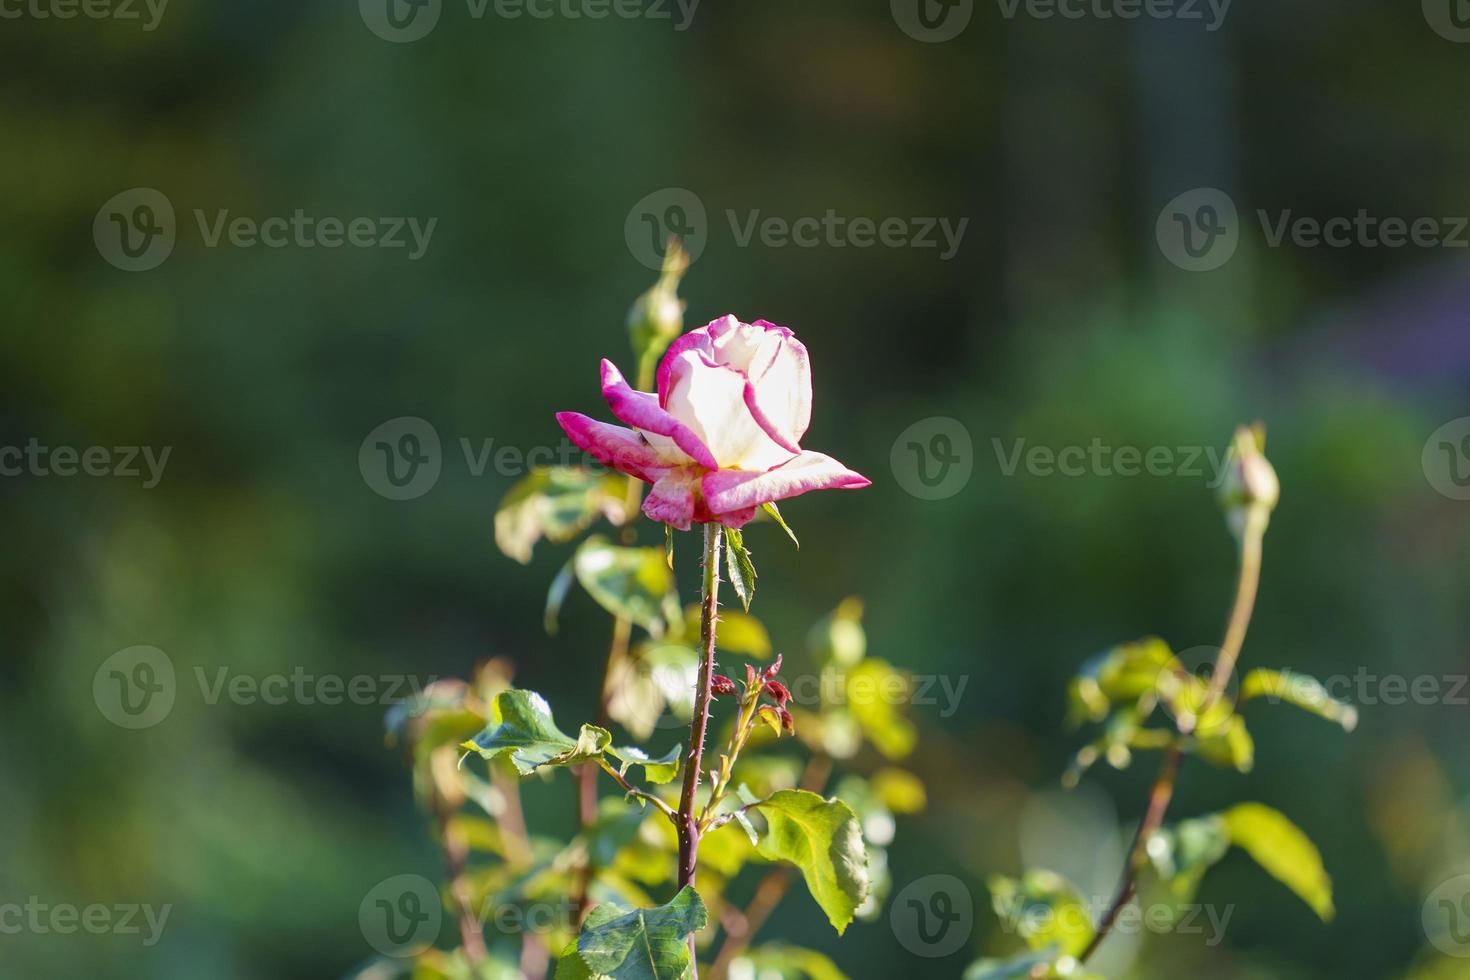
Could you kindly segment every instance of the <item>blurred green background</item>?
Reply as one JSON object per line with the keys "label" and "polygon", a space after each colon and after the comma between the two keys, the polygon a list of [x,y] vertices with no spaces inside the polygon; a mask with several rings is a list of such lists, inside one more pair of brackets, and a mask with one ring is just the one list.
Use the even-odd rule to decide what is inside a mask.
{"label": "blurred green background", "polygon": [[[440,875],[439,859],[377,705],[208,703],[194,673],[464,676],[478,659],[502,654],[569,719],[588,715],[606,645],[606,617],[574,595],[557,638],[542,633],[540,605],[566,550],[542,544],[528,570],[493,547],[491,515],[518,472],[472,471],[459,441],[527,449],[561,445],[555,410],[607,416],[596,389],[598,357],[630,365],[622,314],[655,275],[638,260],[639,204],[667,187],[691,190],[706,210],[701,251],[684,284],[690,327],[727,312],[793,326],[814,357],[816,410],[807,441],[873,478],[873,489],[793,500],[784,511],[803,539],[798,554],[769,526],[748,535],[762,572],[757,609],[784,650],[847,594],[865,598],[871,651],[920,675],[968,678],[957,712],[915,706],[930,809],[901,823],[891,859],[896,889],[929,873],[956,873],[976,896],[973,939],[950,959],[915,960],[883,918],[837,938],[805,900],[793,898],[767,934],[824,950],[855,977],[957,976],[974,956],[1015,949],[987,907],[984,878],[1047,862],[1106,893],[1154,767],[1099,771],[1065,795],[1058,778],[1083,737],[1062,731],[1066,680],[1096,650],[1154,632],[1180,650],[1218,643],[1234,580],[1232,545],[1204,474],[1050,476],[1002,466],[1013,446],[1225,447],[1235,423],[1263,418],[1284,491],[1267,540],[1262,593],[1243,662],[1333,676],[1465,678],[1469,510],[1422,455],[1435,429],[1470,412],[1470,279],[1455,247],[1272,246],[1256,215],[1446,217],[1470,213],[1470,138],[1456,94],[1470,78],[1470,49],[1439,33],[1416,4],[1237,4],[1214,32],[1198,21],[1040,18],[983,3],[950,41],[916,40],[884,2],[702,3],[690,19],[497,16],[448,0],[428,37],[391,44],[352,3],[171,2],[158,21],[44,17],[15,5],[0,24],[1,211],[0,446],[171,447],[162,480],[21,473],[0,479],[8,532],[0,572],[6,655],[0,662],[0,902],[172,904],[158,944],[123,935],[0,934],[0,973],[7,977],[314,978],[340,976],[371,955],[356,920],[363,894],[391,874]],[[1148,938],[1136,963],[1120,939],[1108,963],[1129,978],[1359,978],[1470,975],[1426,940],[1420,909],[1436,885],[1470,869],[1469,693],[1448,681],[1426,703],[1363,703],[1355,734],[1283,707],[1253,713],[1259,760],[1251,775],[1186,766],[1175,816],[1257,799],[1285,811],[1316,840],[1335,879],[1339,917],[1329,926],[1238,853],[1207,878],[1200,901],[1235,909],[1222,947],[1175,935]],[[438,219],[427,249],[208,246],[195,213]],[[753,212],[788,220],[842,217],[969,220],[958,251],[829,240],[806,248],[739,238]],[[181,677],[176,705],[161,724],[131,732],[107,721],[93,697],[93,676],[112,653],[138,644],[164,649]],[[401,502],[375,493],[357,463],[367,433],[402,415],[429,420],[443,441],[442,474],[429,493]],[[177,244],[157,269],[128,273],[101,256],[92,225],[105,201],[136,186],[158,189],[176,210]],[[1197,187],[1222,188],[1239,208],[1237,251],[1209,272],[1181,270],[1155,239],[1165,204]],[[957,419],[973,444],[969,482],[939,501],[908,494],[893,449],[902,431],[931,416]],[[527,791],[532,820],[570,829],[572,788],[566,779]],[[686,599],[697,547],[679,540]]]}

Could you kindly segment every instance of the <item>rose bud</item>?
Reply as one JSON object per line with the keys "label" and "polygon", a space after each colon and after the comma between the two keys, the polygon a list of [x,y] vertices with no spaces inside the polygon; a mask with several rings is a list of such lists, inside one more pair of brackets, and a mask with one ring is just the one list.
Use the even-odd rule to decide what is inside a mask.
{"label": "rose bud", "polygon": [[711,689],[713,694],[718,695],[733,695],[739,694],[734,681],[728,677],[723,675],[714,675],[712,679],[712,684]]}
{"label": "rose bud", "polygon": [[746,663],[745,666],[747,677],[746,685],[748,689],[758,687],[758,675],[752,664]]}
{"label": "rose bud", "polygon": [[818,490],[862,488],[871,481],[830,457],[799,445],[810,424],[812,404],[811,370],[807,350],[790,329],[760,320],[748,324],[727,315],[677,338],[667,349],[655,373],[655,392],[635,391],[609,360],[601,365],[602,393],[612,412],[624,425],[610,425],[577,413],[560,412],[556,419],[573,442],[604,464],[652,485],[642,510],[650,519],[687,531],[693,523],[717,522],[737,530],[753,519],[760,506]]}
{"label": "rose bud", "polygon": [[765,685],[765,693],[783,707],[789,700],[791,696],[790,691],[780,681],[774,680],[768,680]]}
{"label": "rose bud", "polygon": [[793,716],[788,710],[783,707],[778,709],[780,721],[783,728],[790,734],[795,734],[795,725]]}
{"label": "rose bud", "polygon": [[1264,431],[1259,425],[1255,427],[1239,427],[1226,459],[1223,477],[1218,493],[1233,532],[1239,535],[1250,521],[1259,521],[1263,529],[1279,499],[1280,485],[1274,469],[1264,454]]}
{"label": "rose bud", "polygon": [[769,679],[774,678],[780,671],[783,660],[783,654],[778,653],[773,663],[764,672],[764,678]]}

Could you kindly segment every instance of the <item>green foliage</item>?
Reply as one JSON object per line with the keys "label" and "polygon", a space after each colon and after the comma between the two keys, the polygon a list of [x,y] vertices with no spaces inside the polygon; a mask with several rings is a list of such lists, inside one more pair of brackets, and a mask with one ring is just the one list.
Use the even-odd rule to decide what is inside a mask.
{"label": "green foliage", "polygon": [[676,744],[661,757],[652,757],[641,749],[635,746],[608,749],[609,753],[619,760],[622,764],[620,771],[624,776],[632,765],[642,766],[647,781],[656,785],[660,785],[672,782],[678,773],[683,747]]}
{"label": "green foliage", "polygon": [[612,615],[624,617],[656,636],[662,635],[667,621],[677,617],[679,608],[673,574],[666,561],[662,548],[616,546],[598,535],[584,540],[573,558],[572,567],[577,580],[594,600]]}
{"label": "green foliage", "polygon": [[988,882],[994,910],[1005,928],[1020,936],[1033,951],[1053,950],[1057,955],[1075,957],[1087,948],[1096,933],[1079,891],[1062,876],[1048,870],[1034,869],[1026,872],[1020,880],[994,875]]}
{"label": "green foliage", "polygon": [[1335,915],[1331,880],[1325,870],[1320,852],[1307,836],[1283,814],[1260,803],[1244,803],[1226,810],[1222,817],[1231,842],[1246,851],[1264,869],[1288,887],[1313,909],[1323,921],[1330,921]]}
{"label": "green foliage", "polygon": [[1258,669],[1247,673],[1241,683],[1238,701],[1242,705],[1257,698],[1263,698],[1270,702],[1280,701],[1296,706],[1342,726],[1348,732],[1354,731],[1358,722],[1358,713],[1355,707],[1331,696],[1319,681],[1309,676],[1295,672]]}
{"label": "green foliage", "polygon": [[768,833],[760,840],[759,853],[770,859],[790,862],[800,869],[810,892],[839,934],[843,933],[867,895],[870,884],[865,847],[857,818],[850,806],[839,800],[825,800],[817,794],[802,790],[783,790],[760,802],[757,808],[767,821]]}
{"label": "green foliage", "polygon": [[827,957],[815,951],[782,943],[771,943],[750,951],[741,958],[749,968],[749,975],[766,980],[848,980],[847,976]]}
{"label": "green foliage", "polygon": [[686,886],[669,903],[655,907],[627,910],[610,903],[601,904],[590,913],[575,944],[564,950],[556,972],[556,980],[583,980],[587,978],[611,978],[615,980],[676,980],[685,976],[691,964],[688,936],[704,928],[707,922],[707,910],[699,895],[692,887]]}
{"label": "green foliage", "polygon": [[731,583],[743,605],[744,609],[748,612],[754,597],[756,573],[750,554],[744,545],[742,532],[733,528],[726,528],[724,535],[727,572]]}
{"label": "green foliage", "polygon": [[502,693],[495,699],[491,725],[473,739],[463,743],[463,748],[476,752],[489,761],[506,754],[520,775],[531,775],[538,767],[572,765],[597,758],[611,743],[611,733],[597,726],[583,725],[575,740],[555,726],[550,707],[540,695],[533,692],[513,690]]}
{"label": "green foliage", "polygon": [[505,554],[523,564],[530,562],[534,545],[543,537],[554,543],[566,543],[587,529],[600,514],[616,525],[627,519],[625,497],[626,480],[614,474],[577,467],[537,467],[510,489],[497,508],[494,522],[496,543]]}
{"label": "green foliage", "polygon": [[773,502],[766,502],[761,505],[762,511],[781,527],[796,547],[800,549],[800,543],[798,537],[782,516],[777,505]]}

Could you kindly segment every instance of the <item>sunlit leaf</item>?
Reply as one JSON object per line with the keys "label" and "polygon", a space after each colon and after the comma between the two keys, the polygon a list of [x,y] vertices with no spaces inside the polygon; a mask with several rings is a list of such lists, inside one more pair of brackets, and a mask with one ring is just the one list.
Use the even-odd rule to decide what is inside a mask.
{"label": "sunlit leaf", "polygon": [[774,501],[761,504],[761,510],[782,528],[796,547],[800,549],[800,543],[797,536],[784,519]]}
{"label": "sunlit leaf", "polygon": [[1354,706],[1332,697],[1321,683],[1310,676],[1288,671],[1257,669],[1248,673],[1242,680],[1238,700],[1242,704],[1257,698],[1263,698],[1272,703],[1283,702],[1294,705],[1340,725],[1348,732],[1355,730],[1358,720],[1358,711]]}
{"label": "sunlit leaf", "polygon": [[1021,879],[993,875],[988,881],[993,907],[1005,930],[1019,935],[1033,950],[1040,951],[1053,947],[1070,956],[1076,956],[1087,948],[1096,933],[1086,905],[1075,887],[1060,875],[1046,870],[1034,869],[1026,872]]}
{"label": "sunlit leaf", "polygon": [[802,790],[783,790],[762,801],[756,808],[767,821],[768,832],[761,840],[758,851],[767,858],[790,862],[800,869],[810,892],[839,934],[844,931],[867,894],[870,884],[864,845],[859,822],[851,807],[839,800],[826,800],[814,793]]}
{"label": "sunlit leaf", "polygon": [[817,622],[808,633],[807,642],[814,659],[822,666],[851,667],[865,659],[867,649],[866,634],[862,625],[863,607],[861,600],[855,597],[848,597],[841,602],[834,611]]}
{"label": "sunlit leaf", "polygon": [[610,903],[600,904],[588,915],[576,943],[564,951],[556,973],[557,980],[580,980],[584,978],[612,978],[616,980],[677,980],[688,974],[691,964],[688,936],[706,927],[707,918],[706,906],[693,888],[686,885],[668,905],[627,910]]}
{"label": "sunlit leaf", "polygon": [[1206,734],[1200,735],[1195,742],[1195,749],[1201,757],[1219,766],[1232,768],[1244,773],[1252,770],[1254,763],[1254,742],[1243,719],[1237,715],[1231,715],[1223,725],[1216,726]]}
{"label": "sunlit leaf", "polygon": [[730,581],[747,613],[754,598],[756,571],[748,551],[744,546],[742,532],[733,528],[726,528],[725,534],[726,566]]}
{"label": "sunlit leaf", "polygon": [[848,980],[847,976],[825,955],[811,950],[782,943],[770,943],[748,951],[739,960],[742,975],[772,980]]}
{"label": "sunlit leaf", "polygon": [[573,567],[577,579],[586,591],[609,613],[626,618],[659,636],[665,627],[665,614],[675,586],[673,575],[666,562],[663,550],[659,548],[615,546],[602,537],[589,537],[579,548],[573,560]]}
{"label": "sunlit leaf", "polygon": [[924,810],[927,804],[926,790],[922,781],[915,775],[905,770],[892,767],[885,767],[874,774],[871,783],[873,790],[888,808],[894,813],[903,815],[919,813]]}
{"label": "sunlit leaf", "polygon": [[866,738],[887,758],[900,759],[910,755],[917,741],[917,728],[902,714],[901,706],[907,704],[912,695],[912,680],[907,674],[897,670],[885,661],[875,658],[867,658],[851,669],[846,676],[847,709],[857,722]]}
{"label": "sunlit leaf", "polygon": [[473,739],[464,743],[462,747],[476,752],[488,761],[507,754],[520,775],[529,775],[541,766],[571,765],[596,758],[608,747],[612,736],[604,729],[591,725],[583,725],[576,740],[565,734],[554,723],[549,705],[538,693],[513,689],[499,695],[494,702],[495,721]]}
{"label": "sunlit leaf", "polygon": [[1247,851],[1260,866],[1286,885],[1314,910],[1323,921],[1330,921],[1335,914],[1331,880],[1325,870],[1320,852],[1307,836],[1285,816],[1278,811],[1259,803],[1244,803],[1231,808],[1222,814],[1231,842]]}
{"label": "sunlit leaf", "polygon": [[498,506],[494,521],[496,544],[506,555],[524,564],[529,563],[534,545],[543,537],[555,543],[567,542],[587,528],[600,513],[617,525],[626,519],[625,489],[627,478],[580,467],[538,467],[511,488]]}
{"label": "sunlit leaf", "polygon": [[1085,721],[1102,721],[1114,705],[1134,703],[1157,690],[1161,675],[1172,675],[1183,672],[1183,667],[1163,640],[1152,637],[1113,648],[1087,661],[1069,686],[1068,724],[1074,727]]}
{"label": "sunlit leaf", "polygon": [[620,771],[625,774],[632,765],[641,766],[644,770],[646,780],[650,783],[660,785],[671,782],[678,773],[680,760],[683,748],[676,744],[661,757],[654,758],[640,748],[633,746],[609,749],[609,753],[618,759],[622,764]]}
{"label": "sunlit leaf", "polygon": [[[766,627],[752,614],[730,609],[722,609],[719,614],[716,630],[716,646],[720,652],[751,657],[762,660],[769,659],[772,653],[772,644]],[[701,629],[699,605],[691,604],[684,609],[683,637],[689,642],[696,642]]]}

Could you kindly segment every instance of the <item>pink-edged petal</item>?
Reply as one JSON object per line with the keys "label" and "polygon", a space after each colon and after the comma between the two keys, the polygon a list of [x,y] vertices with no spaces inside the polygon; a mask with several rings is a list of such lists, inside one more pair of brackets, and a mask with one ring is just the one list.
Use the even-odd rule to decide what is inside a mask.
{"label": "pink-edged petal", "polygon": [[714,515],[712,519],[725,526],[738,530],[742,528],[754,518],[757,508],[752,507],[744,510]]}
{"label": "pink-edged petal", "polygon": [[693,461],[708,469],[716,469],[718,464],[710,449],[693,430],[660,406],[658,399],[650,393],[639,392],[630,387],[614,364],[605,358],[601,367],[602,392],[612,411],[621,421],[638,429],[671,438],[676,446]]}
{"label": "pink-edged petal", "polygon": [[671,470],[657,480],[642,506],[644,514],[654,521],[668,524],[679,530],[688,530],[695,516],[695,493],[698,481],[698,475],[688,470]]}
{"label": "pink-edged petal", "polygon": [[789,329],[761,320],[754,324],[767,331],[766,340],[747,372],[751,387],[748,393],[752,413],[777,442],[795,451],[800,440],[809,427],[812,407],[812,387],[809,355],[805,347]]}
{"label": "pink-edged petal", "polygon": [[745,401],[746,378],[740,371],[714,362],[701,352],[690,348],[677,357],[671,371],[669,385],[668,412],[692,430],[710,450],[720,467],[764,471],[792,459],[793,452],[776,443],[756,421]]}
{"label": "pink-edged petal", "polygon": [[703,479],[702,488],[709,511],[716,514],[735,512],[820,489],[855,489],[869,486],[871,481],[824,454],[806,451],[783,465],[765,472],[752,472],[725,470],[707,474]]}
{"label": "pink-edged petal", "polygon": [[687,350],[696,350],[708,355],[712,353],[711,335],[716,332],[722,333],[739,325],[738,319],[730,315],[712,321],[703,327],[687,332],[673,341],[665,352],[656,371],[656,391],[659,405],[667,409],[669,391],[673,366],[677,358]]}
{"label": "pink-edged petal", "polygon": [[595,420],[579,413],[561,412],[556,414],[556,420],[573,442],[606,466],[651,483],[667,470],[667,466],[635,431]]}

